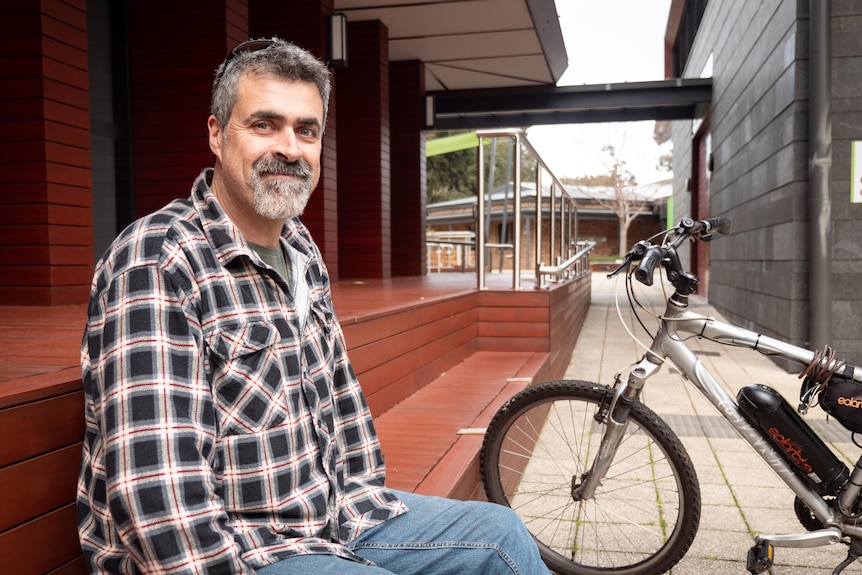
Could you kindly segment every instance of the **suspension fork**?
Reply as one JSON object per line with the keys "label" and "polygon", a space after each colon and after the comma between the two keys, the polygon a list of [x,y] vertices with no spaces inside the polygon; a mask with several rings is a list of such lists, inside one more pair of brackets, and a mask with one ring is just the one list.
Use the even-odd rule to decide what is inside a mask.
{"label": "suspension fork", "polygon": [[631,371],[627,379],[616,387],[608,409],[598,411],[595,418],[604,424],[604,431],[597,454],[591,467],[582,478],[573,477],[572,496],[574,500],[583,500],[592,498],[603,480],[615,456],[624,436],[630,411],[635,404],[646,381],[660,368],[661,364],[648,360],[648,352]]}

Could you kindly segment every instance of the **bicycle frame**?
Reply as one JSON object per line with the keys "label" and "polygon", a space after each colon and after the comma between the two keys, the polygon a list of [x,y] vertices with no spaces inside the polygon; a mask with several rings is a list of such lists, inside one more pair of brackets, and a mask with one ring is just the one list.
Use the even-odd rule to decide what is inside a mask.
{"label": "bicycle frame", "polygon": [[[862,525],[856,525],[856,519],[835,512],[816,491],[807,485],[792,469],[775,448],[744,417],[735,401],[679,335],[686,334],[776,355],[806,364],[815,360],[814,352],[743,328],[692,312],[688,308],[688,297],[677,292],[669,300],[658,331],[649,350],[630,372],[627,378],[617,385],[607,413],[606,427],[593,466],[580,485],[572,489],[575,499],[591,498],[602,481],[623,438],[629,409],[638,398],[647,380],[656,373],[667,359],[703,394],[808,508],[827,527],[823,529],[795,535],[758,536],[758,540],[765,540],[776,546],[797,547],[815,547],[839,542],[842,534],[858,537],[862,536]],[[839,509],[853,509],[862,484],[862,470],[857,464],[846,487],[839,495]],[[862,382],[862,374],[857,370],[853,379]]]}

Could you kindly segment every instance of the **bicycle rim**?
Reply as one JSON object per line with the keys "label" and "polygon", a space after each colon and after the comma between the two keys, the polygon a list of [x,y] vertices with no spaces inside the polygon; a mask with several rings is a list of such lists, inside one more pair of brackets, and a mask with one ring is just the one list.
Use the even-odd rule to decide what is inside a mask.
{"label": "bicycle rim", "polygon": [[700,514],[700,494],[694,470],[681,443],[667,425],[641,403],[632,409],[625,435],[610,470],[593,498],[581,502],[572,499],[572,483],[579,483],[595,456],[603,427],[593,418],[607,388],[582,381],[549,382],[526,390],[505,405],[490,424],[482,452],[482,473],[489,499],[510,506],[519,513],[538,544],[547,565],[561,574],[624,573],[661,573],[671,568],[684,554],[695,536]]}

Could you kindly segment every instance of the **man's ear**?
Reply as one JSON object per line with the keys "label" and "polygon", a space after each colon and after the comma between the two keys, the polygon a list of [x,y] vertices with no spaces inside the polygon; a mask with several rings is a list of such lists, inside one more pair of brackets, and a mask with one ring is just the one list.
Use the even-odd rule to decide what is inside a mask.
{"label": "man's ear", "polygon": [[209,147],[218,160],[221,161],[221,150],[222,128],[218,121],[214,115],[210,115],[207,121]]}

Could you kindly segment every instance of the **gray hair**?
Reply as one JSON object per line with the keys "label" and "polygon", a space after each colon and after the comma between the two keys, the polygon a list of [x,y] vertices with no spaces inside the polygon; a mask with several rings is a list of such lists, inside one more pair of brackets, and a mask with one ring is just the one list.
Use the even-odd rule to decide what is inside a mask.
{"label": "gray hair", "polygon": [[[311,82],[317,86],[323,105],[323,127],[326,123],[331,88],[329,71],[326,65],[308,51],[284,40],[274,38],[247,42],[236,47],[217,70],[213,85],[211,111],[221,126],[226,126],[236,102],[239,82],[242,76],[248,73],[261,74],[271,74],[285,79]],[[242,49],[249,44],[247,49]]]}

